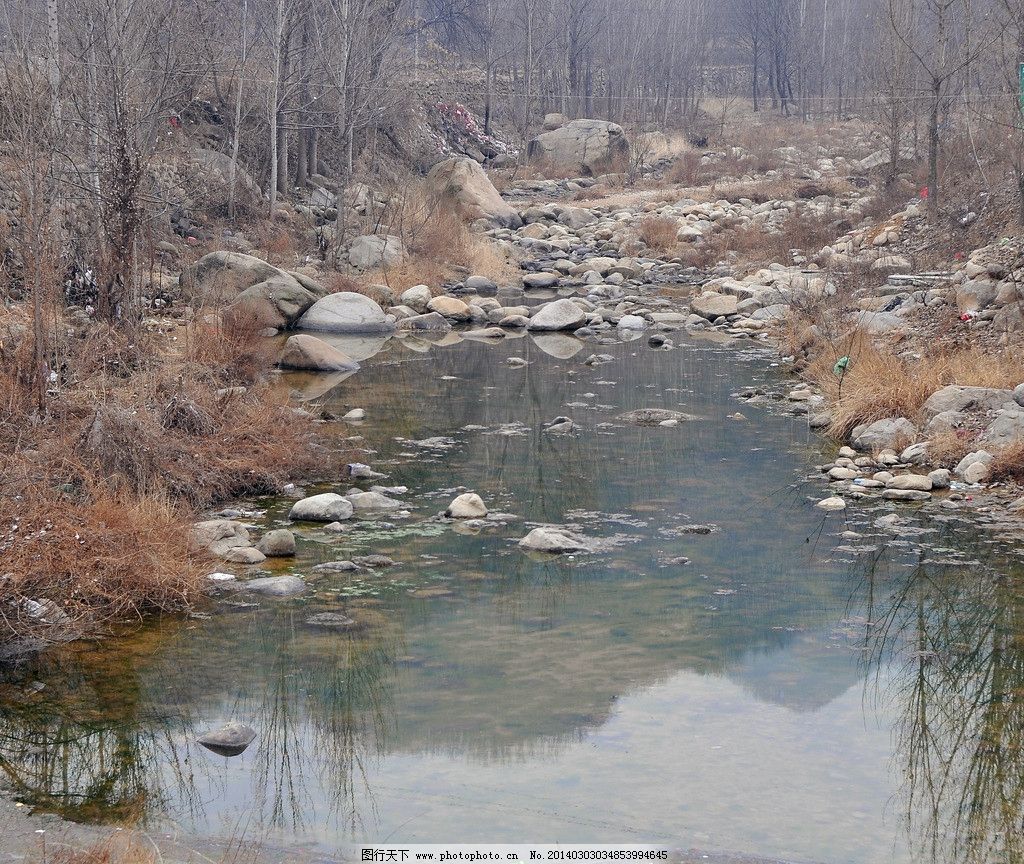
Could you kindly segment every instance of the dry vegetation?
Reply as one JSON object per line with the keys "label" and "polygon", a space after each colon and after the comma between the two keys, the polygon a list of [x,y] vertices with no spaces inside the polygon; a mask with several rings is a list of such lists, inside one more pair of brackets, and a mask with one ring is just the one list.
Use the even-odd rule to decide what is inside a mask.
{"label": "dry vegetation", "polygon": [[61,638],[154,611],[181,611],[199,596],[202,566],[189,552],[186,534],[198,508],[237,495],[274,491],[297,471],[311,468],[317,457],[308,418],[293,411],[266,379],[269,355],[252,331],[199,323],[181,331],[177,342],[139,333],[132,342],[110,330],[60,345],[60,374],[51,377],[44,412],[25,383],[29,340],[23,340],[6,359],[0,377],[0,552],[4,557],[4,602],[0,608],[0,642],[45,633],[46,638]]}
{"label": "dry vegetation", "polygon": [[413,285],[425,284],[438,290],[444,282],[472,273],[490,278],[498,282],[509,281],[517,270],[511,266],[505,256],[488,237],[471,231],[456,211],[439,203],[426,193],[421,185],[411,184],[391,214],[387,214],[384,231],[401,237],[407,253],[399,263],[367,275],[366,280],[386,284],[397,295]]}
{"label": "dry vegetation", "polygon": [[[839,340],[831,342],[820,341],[808,349],[812,358],[803,372],[803,376],[820,387],[831,403],[832,422],[830,432],[844,441],[855,426],[891,417],[918,418],[924,402],[936,391],[950,384],[1011,389],[1024,380],[1024,360],[1018,352],[985,350],[974,347],[939,347],[920,356],[907,357],[877,343],[862,331],[857,331]],[[930,452],[937,462],[953,461],[957,453],[961,456],[969,450],[974,436],[965,429],[962,434],[954,433],[940,438]],[[840,379],[832,368],[840,356],[850,356],[849,366]]]}

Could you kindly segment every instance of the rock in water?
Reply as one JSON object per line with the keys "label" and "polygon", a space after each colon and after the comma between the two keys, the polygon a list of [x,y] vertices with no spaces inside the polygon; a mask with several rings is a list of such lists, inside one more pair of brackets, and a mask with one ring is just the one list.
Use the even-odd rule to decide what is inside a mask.
{"label": "rock in water", "polygon": [[828,511],[838,511],[846,509],[846,502],[841,497],[833,496],[819,501],[815,506],[820,509]]}
{"label": "rock in water", "polygon": [[242,583],[240,587],[244,591],[270,597],[284,597],[295,596],[305,592],[307,586],[301,578],[293,575],[280,576],[259,578]]}
{"label": "rock in water", "polygon": [[302,499],[294,504],[289,513],[289,519],[296,521],[330,522],[341,521],[351,518],[354,510],[353,503],[345,497],[334,493],[323,493]]}
{"label": "rock in water", "polygon": [[552,553],[565,553],[590,550],[590,543],[584,537],[565,528],[554,526],[543,526],[534,529],[525,537],[520,540],[518,545],[525,550]]}
{"label": "rock in water", "polygon": [[279,363],[280,368],[309,371],[357,371],[360,365],[343,352],[314,336],[307,334],[296,334],[289,337],[285,344]]}
{"label": "rock in water", "polygon": [[451,518],[468,519],[486,517],[488,510],[480,496],[475,493],[465,493],[456,497],[445,511],[445,515]]}
{"label": "rock in water", "polygon": [[215,753],[228,757],[238,755],[245,751],[256,737],[256,731],[245,725],[237,722],[230,722],[219,729],[206,733],[197,739],[198,743]]}
{"label": "rock in water", "polygon": [[580,306],[568,299],[560,299],[544,305],[529,320],[527,327],[532,331],[556,331],[581,327],[586,321],[586,315]]}
{"label": "rock in water", "polygon": [[675,421],[680,422],[694,419],[691,415],[668,409],[639,409],[619,415],[618,419],[638,425],[660,425],[668,421]]}
{"label": "rock in water", "polygon": [[307,618],[305,622],[307,626],[344,632],[350,632],[356,630],[361,629],[361,625],[353,619],[340,613],[323,612],[314,614]]}
{"label": "rock in water", "polygon": [[292,531],[285,529],[276,529],[264,533],[257,545],[257,549],[266,557],[287,557],[294,556],[296,552],[295,536]]}

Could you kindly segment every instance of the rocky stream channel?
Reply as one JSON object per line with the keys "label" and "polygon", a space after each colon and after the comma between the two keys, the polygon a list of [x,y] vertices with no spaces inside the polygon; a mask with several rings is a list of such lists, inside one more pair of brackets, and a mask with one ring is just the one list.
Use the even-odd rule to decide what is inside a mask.
{"label": "rocky stream channel", "polygon": [[[154,621],[110,639],[66,645],[6,670],[0,685],[0,780],[8,796],[0,813],[0,861],[32,860],[41,836],[78,837],[110,826],[142,829],[167,861],[219,859],[243,842],[255,861],[345,861],[359,842],[643,842],[685,851],[691,860],[875,862],[1019,860],[1023,792],[1024,666],[1022,569],[1016,530],[990,518],[968,479],[921,474],[903,452],[839,451],[811,429],[819,398],[794,384],[762,333],[793,291],[811,290],[816,273],[778,267],[760,288],[729,287],[682,302],[682,291],[713,277],[672,264],[602,256],[603,228],[584,247],[548,227],[494,232],[530,252],[523,289],[468,280],[441,298],[406,291],[387,316],[352,294],[305,313],[308,341],[287,336],[296,363],[329,371],[284,371],[280,381],[301,401],[317,400],[356,457],[337,481],[237,503],[197,525],[196,540],[211,552],[210,605],[187,619]],[[360,313],[357,335],[319,324]]]}
{"label": "rocky stream channel", "polygon": [[[362,369],[323,394],[325,409],[340,415],[374,475],[242,503],[214,517],[241,523],[256,538],[281,529],[295,532],[295,556],[271,555],[258,565],[220,564],[237,577],[230,588],[284,576],[299,585],[292,597],[218,587],[210,609],[187,620],[159,620],[116,639],[61,647],[12,672],[0,691],[0,763],[13,802],[88,824],[142,826],[176,861],[184,849],[223,850],[234,837],[273,851],[268,860],[344,860],[346,848],[368,838],[465,841],[627,841],[808,862],[909,861],[955,854],[965,840],[956,822],[963,806],[997,839],[1007,817],[1005,797],[1020,778],[1020,709],[980,698],[996,681],[1018,687],[1023,646],[1012,636],[1023,607],[1013,543],[978,529],[977,516],[940,496],[923,506],[877,498],[832,513],[815,506],[824,494],[821,465],[833,454],[782,396],[790,387],[767,347],[707,337],[679,335],[670,350],[631,338],[600,345],[601,360],[588,362],[592,346],[564,333],[531,334],[498,342],[448,333],[433,340],[346,336],[323,337],[359,361]],[[375,504],[334,525],[288,519],[296,499],[356,487]],[[522,548],[520,541],[539,525],[558,524],[580,540],[579,549],[555,555]],[[221,756],[196,743],[228,722],[246,724],[256,739],[238,756]],[[452,520],[442,514],[459,494],[474,492],[488,515]],[[25,844],[57,831],[54,819],[26,823]],[[299,392],[322,380],[291,373],[284,382]],[[940,800],[921,800],[921,784],[943,781]],[[976,789],[976,771],[1007,785]],[[639,411],[679,412],[675,424]],[[752,404],[745,387],[767,395]]]}

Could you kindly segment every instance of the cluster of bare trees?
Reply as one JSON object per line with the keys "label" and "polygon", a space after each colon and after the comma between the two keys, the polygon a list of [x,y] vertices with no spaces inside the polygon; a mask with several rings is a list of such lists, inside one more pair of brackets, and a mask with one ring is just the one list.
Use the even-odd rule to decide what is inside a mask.
{"label": "cluster of bare trees", "polygon": [[244,167],[267,189],[266,214],[272,214],[280,196],[324,173],[344,192],[358,166],[358,155],[378,133],[401,133],[402,106],[444,91],[483,114],[486,132],[496,125],[525,142],[548,111],[610,119],[627,125],[690,129],[709,99],[746,99],[754,110],[807,119],[855,114],[876,119],[894,166],[911,139],[927,147],[932,201],[937,201],[942,137],[953,121],[1001,130],[1011,149],[1024,202],[1024,162],[1017,65],[1024,60],[1024,0],[724,0],[469,0],[0,0],[0,73],[4,80],[0,122],[12,158],[25,161],[21,226],[27,249],[50,238],[50,214],[61,213],[63,243],[83,248],[99,275],[98,313],[112,320],[126,316],[138,267],[137,245],[152,215],[151,163],[181,145],[180,125],[196,123],[196,105],[205,106],[206,142],[229,164],[228,216],[235,217],[237,177]]}

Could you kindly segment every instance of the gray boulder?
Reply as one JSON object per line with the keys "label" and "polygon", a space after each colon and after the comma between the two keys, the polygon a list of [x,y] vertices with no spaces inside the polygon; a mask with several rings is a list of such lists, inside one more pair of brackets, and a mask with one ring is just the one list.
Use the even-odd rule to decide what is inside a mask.
{"label": "gray boulder", "polygon": [[294,521],[331,522],[347,520],[352,516],[354,509],[353,504],[347,497],[334,493],[323,493],[299,500],[292,506],[288,518]]}
{"label": "gray boulder", "polygon": [[567,299],[560,299],[543,305],[530,319],[527,326],[530,331],[555,331],[579,328],[586,323],[587,317],[582,308],[571,300]]}
{"label": "gray boulder", "polygon": [[356,269],[365,271],[382,267],[394,266],[399,263],[404,255],[404,248],[401,238],[391,235],[361,235],[352,240],[348,248],[348,255],[349,263]]}
{"label": "gray boulder", "polygon": [[355,491],[347,494],[346,496],[355,511],[389,511],[401,509],[406,506],[403,502],[389,497],[380,492],[372,491]]}
{"label": "gray boulder", "polygon": [[300,279],[253,256],[227,251],[218,251],[206,255],[181,273],[181,284],[184,296],[195,305],[230,306],[234,311],[252,314],[267,327],[290,327],[306,310],[327,293],[326,289],[307,277]]}
{"label": "gray boulder", "polygon": [[307,585],[301,578],[293,575],[278,576],[258,578],[245,582],[239,583],[240,590],[270,597],[283,597],[296,596],[305,592]]}
{"label": "gray boulder", "polygon": [[869,424],[863,424],[855,428],[851,434],[852,445],[858,450],[865,451],[874,451],[889,448],[896,449],[916,437],[917,431],[913,423],[905,418],[890,418],[876,421]]}
{"label": "gray boulder", "polygon": [[445,513],[447,517],[462,519],[482,518],[487,516],[488,510],[480,496],[475,493],[465,493],[456,497],[450,504]]}
{"label": "gray boulder", "polygon": [[987,427],[983,436],[985,441],[1004,447],[1024,440],[1024,410],[1013,410],[1007,409],[999,411],[997,416]]}
{"label": "gray boulder", "polygon": [[287,529],[276,529],[264,533],[257,544],[257,548],[265,557],[290,557],[296,555],[296,545],[294,533]]}
{"label": "gray boulder", "polygon": [[338,333],[389,333],[395,330],[395,320],[386,314],[379,304],[370,298],[353,292],[338,292],[324,297],[313,304],[297,322],[299,329]]}
{"label": "gray boulder", "polygon": [[231,722],[218,729],[208,732],[196,739],[198,743],[219,755],[226,756],[235,756],[240,754],[256,739],[256,732],[246,725],[236,722]]}
{"label": "gray boulder", "polygon": [[556,554],[583,551],[588,551],[591,547],[589,541],[581,535],[562,527],[554,526],[543,526],[531,530],[528,535],[520,540],[518,545],[524,550],[551,553]]}
{"label": "gray boulder", "polygon": [[471,158],[454,157],[438,163],[431,168],[426,177],[426,185],[431,194],[441,203],[453,207],[465,221],[483,220],[495,227],[516,228],[522,225],[522,220],[518,213],[502,199],[486,174],[477,162]]}
{"label": "gray boulder", "polygon": [[933,393],[924,404],[921,412],[926,421],[943,412],[950,411],[956,412],[994,410],[1014,401],[1014,394],[1013,390],[955,385],[949,385]]}
{"label": "gray boulder", "polygon": [[528,158],[530,162],[539,163],[558,171],[590,176],[624,170],[627,165],[630,153],[629,143],[621,126],[606,121],[587,119],[578,119],[539,135],[528,144]]}
{"label": "gray boulder", "polygon": [[711,291],[705,291],[691,301],[691,311],[708,320],[714,320],[719,317],[737,314],[738,300],[737,296],[721,294]]}
{"label": "gray boulder", "polygon": [[444,316],[437,312],[430,312],[430,313],[418,315],[403,319],[399,323],[399,328],[404,331],[406,330],[417,331],[435,331],[446,332],[452,330],[452,325]]}

